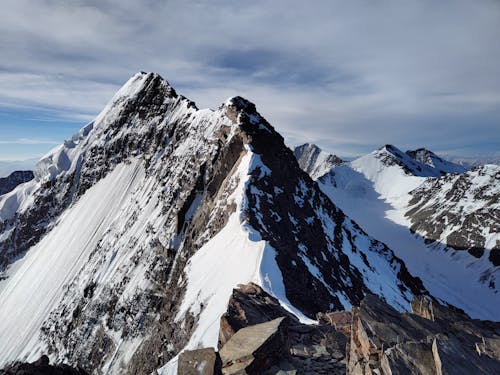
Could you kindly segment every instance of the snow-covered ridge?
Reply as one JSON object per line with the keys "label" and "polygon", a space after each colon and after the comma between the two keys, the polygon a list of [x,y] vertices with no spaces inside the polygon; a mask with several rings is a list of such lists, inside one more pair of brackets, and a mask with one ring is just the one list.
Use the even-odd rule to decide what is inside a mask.
{"label": "snow-covered ridge", "polygon": [[466,170],[462,167],[450,162],[445,161],[430,151],[425,149],[420,149],[413,151],[408,151],[405,153],[392,145],[385,145],[371,154],[379,159],[388,166],[393,165],[398,165],[408,174],[421,177],[438,177],[450,173],[461,173]]}

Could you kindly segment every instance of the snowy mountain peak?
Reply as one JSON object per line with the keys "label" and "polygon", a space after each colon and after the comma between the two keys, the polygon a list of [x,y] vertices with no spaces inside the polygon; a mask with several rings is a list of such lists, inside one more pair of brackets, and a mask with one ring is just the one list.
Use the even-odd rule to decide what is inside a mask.
{"label": "snowy mountain peak", "polygon": [[294,149],[294,154],[302,170],[306,172],[314,179],[319,178],[327,173],[335,166],[342,164],[344,161],[337,156],[325,152],[315,144],[305,143],[305,144],[298,146]]}
{"label": "snowy mountain peak", "polygon": [[450,173],[462,173],[466,170],[462,167],[453,163],[445,161],[430,151],[423,149],[412,151],[408,151],[405,153],[396,147],[390,144],[386,144],[386,145],[373,152],[371,155],[379,160],[386,166],[400,166],[406,174],[421,177],[438,177]]}
{"label": "snowy mountain peak", "polygon": [[453,163],[442,158],[438,156],[433,152],[427,149],[423,148],[418,148],[420,149],[406,151],[406,154],[418,162],[436,169],[440,171],[442,174],[449,173],[463,173],[467,170],[463,166]]}
{"label": "snowy mountain peak", "polygon": [[[302,171],[283,138],[257,111],[254,104],[240,97],[231,98],[215,111],[198,109],[188,100],[179,95],[158,75],[141,73],[131,78],[96,119],[73,137],[43,158],[37,169],[37,180],[30,182],[0,198],[0,271],[0,362],[18,358],[33,358],[41,352],[49,352],[53,358],[75,364],[84,363],[89,372],[118,373],[151,373],[159,362],[151,362],[149,358],[162,358],[162,364],[185,348],[216,346],[220,320],[234,286],[255,282],[300,318],[308,321],[321,311],[343,309],[360,302],[366,293],[376,293],[401,311],[407,309],[413,294],[428,293],[420,280],[411,275],[404,264],[388,247],[369,236],[330,201],[308,175]],[[28,313],[18,317],[11,314],[13,307]],[[18,326],[27,327],[20,336]],[[127,365],[130,371],[119,371]]]}

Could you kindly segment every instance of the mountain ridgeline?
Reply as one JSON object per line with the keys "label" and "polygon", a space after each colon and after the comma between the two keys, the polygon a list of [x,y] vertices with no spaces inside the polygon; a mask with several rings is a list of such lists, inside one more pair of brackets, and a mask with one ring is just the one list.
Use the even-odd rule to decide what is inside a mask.
{"label": "mountain ridgeline", "polygon": [[[193,102],[178,94],[165,79],[154,73],[137,73],[121,88],[96,119],[37,163],[33,178],[0,197],[0,367],[14,361],[34,361],[46,354],[55,363],[63,362],[87,373],[175,373],[183,367],[182,354],[202,347],[222,349],[221,332],[235,289],[241,284],[253,285],[251,290],[264,298],[249,298],[258,305],[272,301],[275,310],[297,326],[289,332],[306,332],[320,313],[347,310],[360,305],[367,295],[375,295],[395,311],[406,312],[417,295],[458,312],[460,308],[479,317],[490,317],[488,306],[494,306],[494,300],[478,306],[469,311],[467,303],[428,287],[424,276],[408,257],[365,229],[337,200],[321,175],[337,182],[334,187],[344,186],[340,178],[348,165],[337,158],[326,156],[309,145],[294,153],[286,147],[282,136],[259,114],[252,103],[241,97],[230,98],[215,110],[198,109]],[[413,159],[405,172],[432,170],[435,178],[446,172],[446,163],[418,152],[418,156],[396,152],[387,147],[380,152],[383,165],[399,165]],[[322,329],[339,338],[332,327],[311,331],[311,337],[322,337]],[[339,361],[322,361],[338,369]],[[388,153],[397,154],[401,159],[390,160]],[[297,358],[293,366],[307,366]],[[326,346],[338,352],[337,344]],[[277,330],[280,322],[270,324]]]}

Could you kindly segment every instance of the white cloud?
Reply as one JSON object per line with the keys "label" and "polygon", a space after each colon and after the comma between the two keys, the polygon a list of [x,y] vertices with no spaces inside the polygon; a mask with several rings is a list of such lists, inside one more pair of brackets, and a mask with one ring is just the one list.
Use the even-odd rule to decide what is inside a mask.
{"label": "white cloud", "polygon": [[50,109],[59,116],[82,119],[98,113],[119,86],[138,70],[155,71],[163,75],[182,93],[194,100],[202,107],[217,107],[226,97],[239,94],[255,102],[260,112],[284,134],[290,143],[319,140],[322,146],[343,154],[361,153],[388,142],[410,147],[423,145],[443,149],[470,149],[489,141],[489,151],[496,146],[490,141],[500,130],[500,2],[491,0],[465,1],[398,0],[374,2],[362,1],[318,1],[313,3],[298,1],[256,1],[247,3],[223,1],[104,1],[6,0],[2,5],[4,16],[0,25],[0,105],[6,108]]}
{"label": "white cloud", "polygon": [[58,141],[51,140],[37,139],[23,138],[19,138],[21,139],[7,140],[0,140],[0,145],[52,145],[56,145],[61,143]]}

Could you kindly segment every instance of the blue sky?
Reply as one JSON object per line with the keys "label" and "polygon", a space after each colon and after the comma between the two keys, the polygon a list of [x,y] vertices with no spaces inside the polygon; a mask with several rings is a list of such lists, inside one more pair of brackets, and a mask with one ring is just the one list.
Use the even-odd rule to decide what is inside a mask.
{"label": "blue sky", "polygon": [[98,113],[121,85],[139,70],[158,72],[180,92],[201,106],[215,108],[229,96],[241,95],[256,103],[258,110],[284,135],[289,146],[311,141],[343,157],[366,153],[386,143],[392,143],[403,149],[426,147],[443,154],[470,156],[500,153],[500,2],[495,0],[455,1],[408,0],[352,1],[258,1],[248,2],[210,1],[119,1],[5,0],[2,4],[3,15],[0,32],[0,160],[38,157],[74,133]]}

